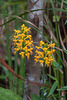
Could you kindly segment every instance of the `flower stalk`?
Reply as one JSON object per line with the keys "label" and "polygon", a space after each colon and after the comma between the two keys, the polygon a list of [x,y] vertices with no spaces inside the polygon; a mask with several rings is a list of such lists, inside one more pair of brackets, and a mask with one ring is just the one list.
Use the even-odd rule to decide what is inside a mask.
{"label": "flower stalk", "polygon": [[52,55],[55,51],[54,47],[55,45],[55,43],[51,44],[45,44],[41,39],[40,44],[39,46],[36,46],[36,50],[35,61],[35,65],[38,61],[42,67],[43,81],[43,92],[42,99],[44,100],[44,93],[45,89],[44,84],[44,80],[46,80],[45,67],[47,66],[48,68],[51,64],[52,66],[53,59]]}
{"label": "flower stalk", "polygon": [[14,44],[14,53],[18,52],[21,57],[21,62],[20,67],[19,74],[23,79],[24,80],[19,80],[19,89],[18,89],[21,94],[20,94],[24,100],[24,87],[25,73],[25,58],[27,57],[28,60],[31,54],[32,56],[33,50],[33,48],[34,44],[33,46],[32,36],[27,33],[31,33],[30,28],[31,27],[27,28],[24,24],[22,25],[21,26],[21,30],[16,30],[15,28],[14,32],[15,30],[14,40],[13,38]]}

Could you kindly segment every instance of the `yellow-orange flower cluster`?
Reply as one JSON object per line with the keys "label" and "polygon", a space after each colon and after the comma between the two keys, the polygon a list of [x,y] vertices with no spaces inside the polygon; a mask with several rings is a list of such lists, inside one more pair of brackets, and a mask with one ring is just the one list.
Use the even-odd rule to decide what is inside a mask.
{"label": "yellow-orange flower cluster", "polygon": [[28,35],[28,33],[31,33],[30,28],[29,26],[29,28],[25,27],[24,23],[22,26],[21,24],[21,30],[16,30],[15,28],[14,32],[15,30],[14,40],[13,38],[15,48],[14,49],[15,53],[14,51],[15,54],[18,50],[19,52],[19,54],[23,56],[21,57],[24,58],[24,56],[27,56],[27,59],[29,59],[29,56],[32,55],[33,51],[32,53],[33,49],[33,45],[32,42],[33,44],[32,37],[31,35]]}
{"label": "yellow-orange flower cluster", "polygon": [[40,46],[36,46],[36,53],[34,61],[35,59],[35,63],[39,62],[41,65],[42,67],[44,63],[48,66],[47,67],[51,64],[52,64],[53,60],[52,54],[55,52],[54,45],[55,47],[55,43],[51,44],[45,44],[41,39],[40,44]]}

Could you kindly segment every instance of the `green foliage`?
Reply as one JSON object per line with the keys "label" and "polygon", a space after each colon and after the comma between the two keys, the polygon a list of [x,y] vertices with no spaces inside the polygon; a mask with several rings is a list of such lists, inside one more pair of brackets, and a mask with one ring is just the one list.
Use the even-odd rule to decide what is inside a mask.
{"label": "green foliage", "polygon": [[67,24],[67,20],[66,19],[65,24]]}
{"label": "green foliage", "polygon": [[63,48],[64,53],[66,53],[67,55],[67,50],[64,50]]}
{"label": "green foliage", "polygon": [[55,95],[52,94],[53,100],[57,100],[55,96]]}
{"label": "green foliage", "polygon": [[62,67],[63,66],[58,64],[60,63],[53,61],[53,66],[54,66],[56,70],[58,70],[62,68]]}
{"label": "green foliage", "polygon": [[[3,64],[0,64],[2,68],[3,72],[1,76],[0,74],[0,79],[4,79],[9,76],[9,72],[8,71],[4,66]],[[4,74],[5,72],[5,76]]]}
{"label": "green foliage", "polygon": [[24,90],[25,86],[24,86],[25,74],[25,56],[23,59],[21,55],[21,62],[20,66],[19,75],[24,79],[22,80],[19,79],[19,85],[18,89],[22,95],[24,99]]}
{"label": "green foliage", "polygon": [[49,74],[47,74],[51,79],[55,80],[57,79]]}
{"label": "green foliage", "polygon": [[67,4],[67,1],[65,0],[64,1],[64,3]]}
{"label": "green foliage", "polygon": [[[0,63],[0,67],[1,66],[3,71],[2,72],[0,76],[0,79],[7,79],[5,78],[9,76],[8,70],[4,67],[4,65]],[[5,73],[5,74],[4,75],[4,73]]]}
{"label": "green foliage", "polygon": [[59,89],[57,89],[58,91],[67,90],[67,86],[65,86]]}
{"label": "green foliage", "polygon": [[[28,24],[33,28],[41,35],[42,35],[42,36],[46,42],[50,43],[50,41],[55,42],[55,40],[50,38],[49,36],[47,33],[46,36],[40,33],[42,32],[39,29],[39,28],[34,27],[34,25],[26,20],[23,20],[22,17],[23,16],[27,15],[29,12],[24,10],[24,7],[27,6],[27,0],[8,0],[8,2],[7,2],[4,0],[0,0],[1,10],[2,8],[2,14],[0,14],[1,15],[3,15],[3,20],[6,19],[7,16],[9,16],[8,20],[4,21],[4,24],[0,25],[1,26],[5,25],[5,29],[6,29],[9,27],[6,25],[15,20],[20,20],[21,23],[23,23],[23,22]],[[48,29],[49,31],[48,26],[49,26],[51,30],[56,37],[57,39],[57,43],[55,44],[59,44],[60,44],[58,32],[58,23],[56,22],[60,22],[60,17],[59,18],[60,14],[56,15],[57,11],[58,13],[62,12],[64,14],[65,12],[66,15],[67,12],[67,1],[65,0],[50,0],[50,2],[49,4],[49,0],[46,0],[47,6],[49,5],[49,8],[46,8],[45,7],[45,11],[49,11],[46,13],[49,13],[49,14],[44,14],[44,16],[48,22],[48,24],[44,24],[44,26],[48,32]],[[55,95],[54,92],[56,88],[57,87],[58,87],[57,91],[59,91],[57,94],[60,98],[63,96],[60,97],[60,93],[58,93],[62,91],[67,90],[67,86],[65,86],[64,85],[64,80],[62,84],[61,81],[62,83],[62,77],[64,77],[64,73],[63,76],[60,74],[59,69],[63,70],[62,67],[62,63],[64,66],[64,62],[63,61],[60,53],[56,51],[56,52],[58,59],[54,59],[58,61],[54,62],[53,63],[53,67],[51,68],[55,69],[52,71],[55,71],[55,77],[49,74],[48,75],[52,80],[56,80],[55,81],[51,88],[50,93],[47,95],[49,96],[51,95],[53,100],[57,100]],[[12,91],[1,88],[0,89],[0,100],[21,100],[21,99],[18,95],[13,92]],[[23,76],[23,81],[21,80],[19,80],[19,82],[17,80],[17,78],[15,78],[15,85],[17,85],[17,81],[18,82],[19,84],[18,88],[19,92],[22,92],[23,90],[23,96],[24,94],[24,85],[25,69],[25,63],[21,58],[20,64],[19,75],[22,76]],[[10,39],[9,32],[11,32],[7,30],[5,33],[6,33],[7,49],[8,56],[8,60],[7,60],[9,64],[13,69],[12,63],[11,65],[12,60],[11,56]],[[15,58],[14,61],[15,72],[17,73],[18,72],[17,65],[17,55],[19,54],[17,54],[13,57]],[[5,73],[5,75],[1,75],[0,78],[1,79],[5,79],[7,75],[8,77],[8,72],[4,67],[3,65],[2,68]],[[34,100],[40,100],[40,96],[39,98],[36,94],[31,94],[31,99]],[[30,11],[31,13],[37,11],[44,10],[44,9],[35,9]],[[45,89],[43,86],[44,90],[44,94],[46,90],[48,94],[48,92],[47,90],[49,90],[50,88],[45,87]],[[18,29],[18,22],[15,21],[15,28]],[[51,11],[53,15],[52,19],[50,19],[51,15],[50,14],[50,10]],[[65,54],[67,54],[67,50],[61,49],[63,50]],[[57,3],[58,6],[57,9],[55,5],[54,2]],[[10,77],[11,82],[13,77],[11,74]],[[61,85],[62,86],[63,86],[65,87],[60,88],[59,81]],[[61,5],[63,1],[63,7],[61,10]],[[15,88],[14,89],[16,93],[17,91],[16,86]],[[55,26],[53,26],[53,22],[55,22]],[[4,10],[10,10],[5,12],[4,11]],[[23,9],[23,11],[19,9],[19,8]],[[66,25],[67,23],[67,19],[65,23]],[[18,9],[16,5],[20,6],[18,7]],[[12,15],[10,15],[10,13],[11,11]],[[61,47],[58,45],[59,49]],[[22,82],[23,84],[23,89],[22,86]],[[11,7],[15,6],[14,7],[14,8]],[[62,18],[63,16],[63,15],[61,16]],[[65,17],[66,19],[67,15]],[[47,82],[46,85],[48,85]],[[43,96],[43,91],[42,94]],[[49,37],[49,39],[47,38]],[[23,69],[22,67],[23,65]],[[56,81],[57,79],[58,81]],[[12,34],[13,36],[13,33]],[[55,33],[57,34],[54,34]],[[10,86],[10,83],[9,84]]]}
{"label": "green foliage", "polygon": [[49,96],[53,94],[55,90],[58,85],[58,81],[55,81],[51,88],[51,89],[48,95]]}
{"label": "green foliage", "polygon": [[[9,34],[9,30],[6,28],[8,28],[7,23],[5,26],[5,29],[7,29],[6,32],[5,31],[6,41],[6,46],[8,59],[8,63],[11,68],[12,66],[12,61],[11,56],[10,43]],[[9,72],[10,80],[11,80],[9,86],[10,84],[10,89],[12,89],[12,81],[11,83],[12,79],[12,73]],[[3,13],[2,17],[5,18],[7,17],[3,14],[6,14],[7,10],[6,11],[3,7],[2,9],[2,15]],[[4,3],[3,0],[0,0],[1,6],[1,8]]]}
{"label": "green foliage", "polygon": [[53,22],[57,22],[55,21],[59,22],[60,21],[60,17],[56,15],[57,16],[53,16]]}
{"label": "green foliage", "polygon": [[15,93],[10,90],[6,89],[0,87],[0,100],[22,100],[22,98]]}
{"label": "green foliage", "polygon": [[6,76],[4,75],[0,75],[0,79],[6,79]]}
{"label": "green foliage", "polygon": [[40,100],[40,97],[35,94],[31,94],[31,99],[34,100]]}
{"label": "green foliage", "polygon": [[20,0],[18,1],[7,1],[9,2],[4,1],[4,3],[2,7],[1,6],[2,10],[4,7],[4,9],[9,6],[14,6],[15,4],[22,5],[23,9],[27,4],[27,0],[21,0],[23,1]]}

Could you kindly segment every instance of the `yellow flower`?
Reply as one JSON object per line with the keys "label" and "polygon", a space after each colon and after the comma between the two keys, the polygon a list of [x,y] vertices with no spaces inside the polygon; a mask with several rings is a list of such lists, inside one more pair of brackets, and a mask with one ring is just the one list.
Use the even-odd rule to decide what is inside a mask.
{"label": "yellow flower", "polygon": [[25,52],[21,52],[19,53],[22,57],[23,59],[24,57]]}
{"label": "yellow flower", "polygon": [[29,46],[31,49],[31,43],[33,47],[33,45],[32,42],[34,41],[29,41],[30,42],[26,45]]}
{"label": "yellow flower", "polygon": [[38,59],[34,59],[35,63],[36,64],[39,60]]}
{"label": "yellow flower", "polygon": [[36,49],[40,49],[41,47],[36,46]]}
{"label": "yellow flower", "polygon": [[41,65],[42,67],[44,62],[43,60],[39,60],[39,61]]}
{"label": "yellow flower", "polygon": [[31,33],[30,29],[31,29],[29,26],[28,31],[30,33]]}
{"label": "yellow flower", "polygon": [[21,24],[21,30],[16,30],[15,28],[14,32],[15,31],[14,39],[13,39],[15,47],[14,49],[16,54],[17,51],[20,51],[20,53],[18,54],[22,55],[23,59],[25,55],[26,57],[27,55],[27,59],[29,59],[29,56],[32,55],[33,52],[31,51],[33,50],[32,46],[34,46],[33,43],[34,42],[30,40],[32,40],[32,36],[30,35],[28,35],[28,31],[29,33],[31,28],[29,27],[30,28],[25,27],[24,23],[22,26]]}
{"label": "yellow flower", "polygon": [[48,60],[48,57],[45,57],[44,60]]}
{"label": "yellow flower", "polygon": [[15,55],[17,51],[14,51],[14,53]]}
{"label": "yellow flower", "polygon": [[55,47],[55,43],[54,43],[51,45],[53,49]]}
{"label": "yellow flower", "polygon": [[24,23],[23,25],[21,25],[22,28],[26,28],[25,27]]}
{"label": "yellow flower", "polygon": [[32,48],[28,49],[28,50],[31,54],[32,55],[33,54],[32,50],[34,49]]}
{"label": "yellow flower", "polygon": [[28,52],[28,49],[26,45],[23,49],[24,50],[27,52]]}
{"label": "yellow flower", "polygon": [[24,30],[28,29],[26,28],[28,27],[24,27]]}
{"label": "yellow flower", "polygon": [[43,52],[40,52],[38,51],[39,56],[43,56]]}
{"label": "yellow flower", "polygon": [[52,47],[53,49],[55,47],[55,43],[51,44],[50,45],[49,43],[48,48]]}
{"label": "yellow flower", "polygon": [[49,57],[49,61],[52,65],[53,60],[52,56]]}
{"label": "yellow flower", "polygon": [[38,50],[34,51],[38,54]]}
{"label": "yellow flower", "polygon": [[22,46],[20,46],[20,50],[24,49],[22,47]]}
{"label": "yellow flower", "polygon": [[33,48],[29,48],[32,50],[33,50]]}
{"label": "yellow flower", "polygon": [[18,37],[21,37],[22,35],[23,34],[18,34]]}
{"label": "yellow flower", "polygon": [[29,40],[25,41],[25,42],[26,46],[29,42]]}
{"label": "yellow flower", "polygon": [[30,31],[31,27],[30,28],[29,26],[28,31]]}
{"label": "yellow flower", "polygon": [[28,36],[24,39],[28,39],[29,38],[30,42],[32,38],[31,37],[33,36],[30,35],[26,35]]}
{"label": "yellow flower", "polygon": [[17,34],[21,32],[22,31],[18,30],[14,29],[16,35],[17,32]]}
{"label": "yellow flower", "polygon": [[45,63],[47,66],[48,68],[50,63],[50,62],[46,60]]}
{"label": "yellow flower", "polygon": [[17,40],[21,43],[24,41],[21,39]]}
{"label": "yellow flower", "polygon": [[21,44],[17,43],[15,44],[17,44],[17,48],[20,48]]}
{"label": "yellow flower", "polygon": [[15,39],[12,40],[15,42],[17,42],[17,40]]}
{"label": "yellow flower", "polygon": [[[35,61],[37,59],[37,63],[39,61],[40,64],[41,64],[42,67],[44,61],[48,68],[49,64],[52,64],[53,61],[52,54],[56,51],[53,49],[54,48],[55,44],[50,44],[48,45],[48,44],[46,44],[42,40],[40,41],[40,46],[36,46],[36,51],[35,52],[36,52],[36,55],[35,55]],[[50,47],[52,47],[50,48]],[[52,48],[52,49],[51,49]],[[41,60],[42,59],[42,60]]]}
{"label": "yellow flower", "polygon": [[41,46],[45,44],[41,39],[40,43],[40,47]]}
{"label": "yellow flower", "polygon": [[41,57],[39,56],[35,56],[36,59],[39,59]]}
{"label": "yellow flower", "polygon": [[22,39],[26,36],[25,35],[23,32],[21,35]]}
{"label": "yellow flower", "polygon": [[28,30],[26,29],[23,31],[27,34],[28,34]]}
{"label": "yellow flower", "polygon": [[51,56],[52,52],[51,51],[47,51],[47,55],[50,56]]}
{"label": "yellow flower", "polygon": [[28,57],[26,58],[29,59],[30,53],[24,54]]}
{"label": "yellow flower", "polygon": [[55,49],[52,49],[51,52],[54,53],[55,51]]}
{"label": "yellow flower", "polygon": [[17,38],[19,37],[16,35],[14,35],[15,40]]}
{"label": "yellow flower", "polygon": [[47,49],[45,46],[43,49],[44,53],[46,53]]}
{"label": "yellow flower", "polygon": [[30,49],[31,56],[33,53]]}
{"label": "yellow flower", "polygon": [[16,54],[17,51],[19,51],[19,48],[14,48]]}

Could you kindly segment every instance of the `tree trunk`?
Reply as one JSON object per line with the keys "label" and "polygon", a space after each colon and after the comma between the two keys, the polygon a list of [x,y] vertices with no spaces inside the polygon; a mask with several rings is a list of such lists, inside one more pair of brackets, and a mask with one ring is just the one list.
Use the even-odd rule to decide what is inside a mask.
{"label": "tree trunk", "polygon": [[[26,68],[28,72],[27,78],[29,81],[41,83],[40,82],[41,69],[39,64],[38,62],[36,65],[34,65],[35,61],[34,63],[35,50],[35,46],[33,51],[33,55],[31,57],[30,55],[30,60],[27,60],[26,63]],[[38,27],[39,27],[40,31],[41,29],[41,34],[43,30],[43,11],[41,10],[37,11],[36,11],[28,14],[28,20],[34,24]],[[36,30],[32,29],[31,28],[31,33],[33,38],[34,44],[34,46],[39,45],[38,44],[38,42],[44,38],[41,37],[43,36],[38,33],[37,32]],[[28,93],[27,91],[28,94],[26,95],[30,95],[30,91],[31,92],[34,94],[39,95],[40,89],[40,87],[35,85],[30,85],[28,89]],[[43,9],[43,0],[38,0],[38,2],[34,5],[32,7],[30,10]],[[37,0],[28,0],[28,8],[33,4],[35,4],[33,3],[37,1]]]}

